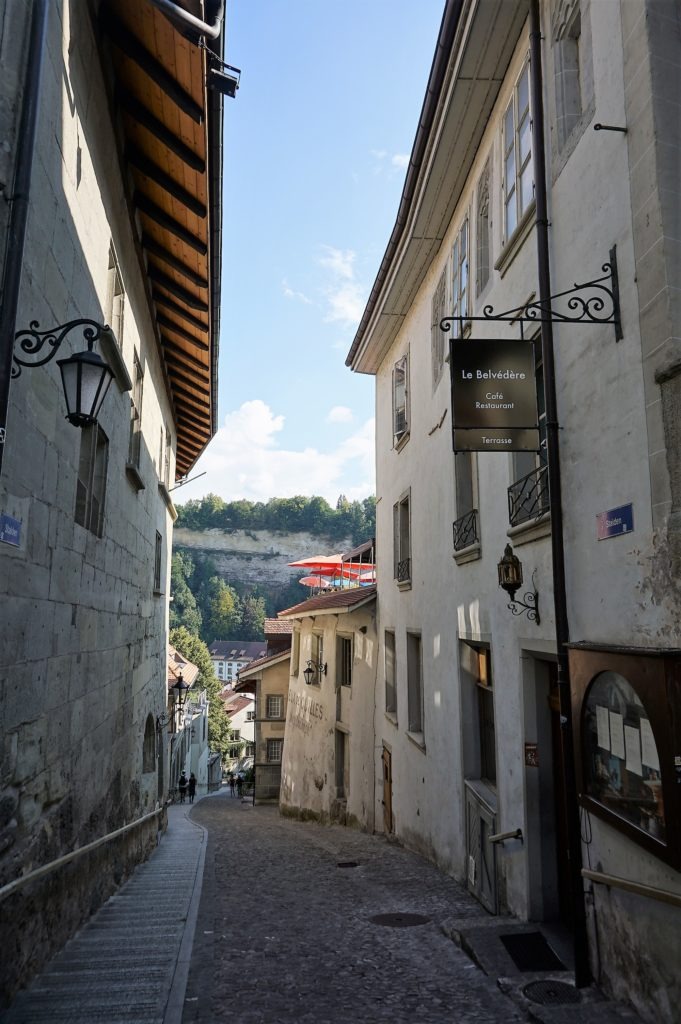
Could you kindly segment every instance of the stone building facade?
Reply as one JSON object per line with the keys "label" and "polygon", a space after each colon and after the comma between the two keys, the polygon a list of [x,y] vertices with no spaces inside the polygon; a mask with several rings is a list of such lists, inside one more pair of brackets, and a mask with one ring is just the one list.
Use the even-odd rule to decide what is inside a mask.
{"label": "stone building facade", "polygon": [[[204,215],[194,217],[205,266],[219,271],[219,193],[208,187],[207,169],[213,159],[210,123],[217,109],[205,94],[204,54],[148,3],[7,0],[0,26],[2,180],[5,196],[28,202],[17,307],[10,311],[7,286],[2,296],[2,360],[10,368],[15,330],[50,330],[82,317],[112,327],[95,346],[115,374],[96,424],[81,429],[65,422],[64,396],[56,361],[23,369],[11,383],[0,484],[0,543],[0,590],[3,612],[0,658],[0,907],[3,934],[2,991],[5,999],[42,964],[155,846],[168,785],[168,742],[163,716],[167,705],[166,662],[173,505],[169,488],[188,470],[214,430],[213,401],[219,290],[197,287],[194,302],[184,275],[202,280],[202,272],[184,267],[181,244],[170,255],[165,230],[184,236],[182,204],[198,205],[191,188],[203,190]],[[174,109],[154,77],[170,92],[179,52],[188,57],[182,84],[201,116],[193,161],[205,170],[172,185],[179,166],[168,156],[164,173],[144,150],[165,140],[188,158],[162,121],[162,108]],[[26,110],[38,104],[30,180],[16,178]],[[81,329],[66,336],[59,357],[85,347]],[[14,243],[2,253],[4,282],[21,253]],[[121,46],[138,32],[140,43],[131,62],[121,61]],[[187,364],[190,399],[183,398],[174,365]],[[6,202],[1,203],[3,238],[14,230]],[[137,111],[136,128],[119,105],[124,94]],[[148,175],[142,182],[129,159],[133,153]],[[170,261],[162,275],[151,251]],[[157,38],[143,37],[144,18]],[[170,220],[170,188],[177,206]]]}
{"label": "stone building facade", "polygon": [[[396,225],[348,359],[353,370],[376,375],[378,608],[379,639],[376,742],[382,748],[384,827],[461,879],[491,912],[573,925],[584,888],[590,970],[618,997],[630,999],[645,1019],[674,1021],[678,1004],[678,917],[681,900],[681,814],[675,764],[681,696],[677,538],[679,313],[678,225],[681,140],[678,113],[681,29],[679,6],[653,0],[544,0],[540,3],[447,2]],[[546,449],[548,328],[539,321],[522,323],[525,340],[533,341],[540,444],[537,451],[452,451],[453,412],[448,349],[439,321],[452,316],[455,347],[489,339],[521,340],[521,322],[484,320],[484,309],[518,311],[542,297],[540,234],[547,226],[551,294],[597,279],[616,292],[607,264],[618,266],[621,331],[591,304],[581,323],[553,323],[558,436],[563,526],[549,495]],[[557,633],[552,550],[564,550],[570,678],[567,715],[559,690]],[[498,564],[508,543],[522,562],[525,580],[512,607],[498,584]],[[538,224],[538,174],[544,152],[547,216]],[[581,836],[582,876],[567,854]],[[490,388],[488,402],[502,401],[503,388]],[[566,750],[567,720],[572,722],[575,743]],[[570,764],[576,771],[576,796],[570,796]]]}

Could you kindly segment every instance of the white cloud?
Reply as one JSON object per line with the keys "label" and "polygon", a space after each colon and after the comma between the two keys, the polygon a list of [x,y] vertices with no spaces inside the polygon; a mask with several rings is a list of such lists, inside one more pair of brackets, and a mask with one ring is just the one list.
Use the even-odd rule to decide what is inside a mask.
{"label": "white cloud", "polygon": [[226,416],[223,424],[192,472],[192,476],[205,471],[205,475],[176,492],[175,498],[180,503],[212,493],[219,494],[226,502],[242,498],[255,501],[266,501],[273,497],[289,497],[297,494],[322,496],[333,505],[341,491],[351,500],[364,498],[375,491],[374,448],[374,420],[369,420],[332,450],[325,453],[311,446],[298,451],[278,447],[277,436],[284,428],[284,416],[276,415],[262,400],[251,400]]}
{"label": "white cloud", "polygon": [[319,258],[319,264],[330,270],[333,275],[341,278],[350,279],[354,278],[354,262],[357,254],[352,250],[341,250],[328,245],[321,245],[323,253]]}
{"label": "white cloud", "polygon": [[391,159],[392,166],[398,169],[406,169],[409,163],[409,154],[394,154]]}
{"label": "white cloud", "polygon": [[282,290],[285,297],[298,300],[306,304],[313,304],[312,300],[303,293],[302,292],[293,290],[289,285],[285,277],[282,281]]}
{"label": "white cloud", "polygon": [[327,416],[327,422],[334,423],[349,423],[353,421],[354,417],[351,409],[344,406],[334,406],[329,412]]}

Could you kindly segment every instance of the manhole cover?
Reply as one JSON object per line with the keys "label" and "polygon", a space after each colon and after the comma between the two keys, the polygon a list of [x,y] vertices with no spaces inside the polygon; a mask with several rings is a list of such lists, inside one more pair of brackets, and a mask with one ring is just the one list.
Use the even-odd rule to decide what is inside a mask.
{"label": "manhole cover", "polygon": [[358,862],[354,861],[344,861],[340,862],[337,862],[337,868],[354,868],[359,866]]}
{"label": "manhole cover", "polygon": [[533,1002],[546,1006],[576,1003],[580,1002],[580,994],[574,987],[566,982],[555,980],[539,980],[528,983],[523,989],[524,995]]}
{"label": "manhole cover", "polygon": [[412,913],[390,913],[373,916],[375,917],[370,918],[371,923],[388,927],[400,927],[405,928],[418,926],[426,924],[430,922],[430,918],[426,916]]}

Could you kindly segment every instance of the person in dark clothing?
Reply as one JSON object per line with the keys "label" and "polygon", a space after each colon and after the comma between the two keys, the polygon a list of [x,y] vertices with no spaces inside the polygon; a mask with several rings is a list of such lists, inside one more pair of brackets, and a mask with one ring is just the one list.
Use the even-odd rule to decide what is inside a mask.
{"label": "person in dark clothing", "polygon": [[188,790],[189,800],[190,804],[194,802],[197,781],[194,773],[191,773],[188,783]]}
{"label": "person in dark clothing", "polygon": [[237,775],[236,781],[237,793],[238,796],[241,797],[243,792],[243,780],[241,775]]}
{"label": "person in dark clothing", "polygon": [[184,771],[183,771],[179,779],[178,783],[178,787],[180,798],[180,803],[184,803],[187,790],[188,786],[188,780]]}
{"label": "person in dark clothing", "polygon": [[235,795],[235,790],[236,782],[234,774],[230,772],[228,776],[228,780],[230,788],[230,795],[233,796]]}

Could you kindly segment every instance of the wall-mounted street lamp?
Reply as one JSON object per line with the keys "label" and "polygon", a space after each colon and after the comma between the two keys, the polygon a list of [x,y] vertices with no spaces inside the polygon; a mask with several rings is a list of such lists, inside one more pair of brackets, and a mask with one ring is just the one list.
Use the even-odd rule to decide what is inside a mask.
{"label": "wall-mounted street lamp", "polygon": [[312,660],[307,660],[307,666],[303,673],[306,685],[311,685],[315,683],[321,682],[321,675],[327,676],[327,663],[317,663]]}
{"label": "wall-mounted street lamp", "polygon": [[525,611],[529,620],[540,624],[540,618],[538,606],[538,592],[534,583],[535,571],[533,571],[532,578],[533,591],[526,593],[524,602],[516,599],[515,595],[518,589],[522,586],[523,580],[522,564],[518,558],[513,552],[511,545],[507,543],[503,556],[497,565],[498,571],[499,586],[507,592],[511,598],[508,607],[514,615],[521,615]]}
{"label": "wall-mounted street lamp", "polygon": [[186,702],[187,693],[191,687],[185,682],[183,678],[182,670],[180,670],[177,682],[170,689],[176,691],[176,706],[177,710],[182,710]]}
{"label": "wall-mounted street lamp", "polygon": [[[78,319],[46,331],[40,331],[38,321],[32,321],[29,328],[15,333],[15,342],[21,354],[15,352],[13,356],[12,378],[20,377],[23,367],[36,367],[45,365],[54,358],[66,337],[77,328],[82,328],[82,335],[88,346],[87,350],[74,353],[70,357],[58,360],[67,409],[67,419],[75,426],[82,427],[95,423],[114,374],[111,368],[93,349],[94,343],[105,334],[111,334],[111,328],[89,319]],[[40,355],[46,345],[48,354]],[[23,356],[38,357],[28,359]]]}
{"label": "wall-mounted street lamp", "polygon": [[164,711],[157,715],[156,722],[156,726],[157,732],[161,733],[163,729],[167,727],[170,723],[171,719],[171,715],[168,711]]}

